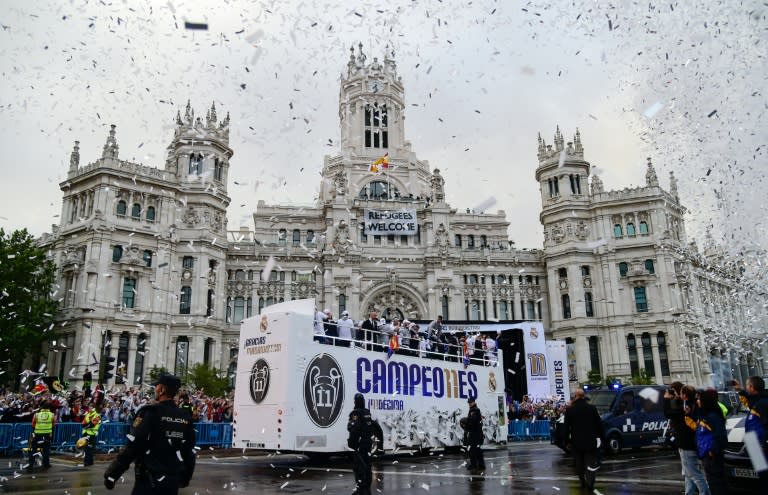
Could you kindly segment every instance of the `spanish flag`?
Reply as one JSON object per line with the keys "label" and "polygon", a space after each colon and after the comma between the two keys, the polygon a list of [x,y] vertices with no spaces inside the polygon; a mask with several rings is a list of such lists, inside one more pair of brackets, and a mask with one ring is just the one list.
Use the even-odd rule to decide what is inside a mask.
{"label": "spanish flag", "polygon": [[399,339],[398,335],[395,333],[391,336],[390,340],[389,345],[387,348],[387,359],[389,359],[393,353],[395,353],[399,348]]}
{"label": "spanish flag", "polygon": [[373,173],[379,173],[383,170],[389,169],[389,163],[388,152],[384,155],[373,162],[370,166],[369,171]]}

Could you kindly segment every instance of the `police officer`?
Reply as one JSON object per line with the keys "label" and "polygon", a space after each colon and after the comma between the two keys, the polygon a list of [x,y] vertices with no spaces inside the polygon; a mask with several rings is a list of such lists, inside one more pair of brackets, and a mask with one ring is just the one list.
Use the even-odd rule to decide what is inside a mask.
{"label": "police officer", "polygon": [[81,423],[83,427],[83,437],[88,440],[84,449],[84,466],[91,466],[94,462],[94,452],[97,445],[97,439],[98,433],[101,423],[101,416],[99,410],[100,409],[99,404],[94,401],[89,407],[84,416]]}
{"label": "police officer", "polygon": [[353,469],[356,481],[356,487],[352,495],[371,495],[372,472],[370,454],[372,447],[372,437],[374,430],[370,411],[364,407],[365,401],[363,394],[357,393],[354,397],[354,408],[350,413],[347,427],[349,434],[348,445],[352,450]]}
{"label": "police officer", "polygon": [[49,401],[43,401],[38,411],[33,417],[32,421],[33,433],[33,437],[29,452],[29,465],[26,469],[31,472],[34,465],[34,456],[36,452],[36,446],[42,447],[42,460],[43,468],[50,468],[50,447],[55,420],[54,416],[50,409]]}
{"label": "police officer", "polygon": [[142,407],[133,421],[128,445],[122,449],[104,473],[104,484],[110,490],[114,488],[116,480],[129,468],[131,462],[135,461],[135,483],[132,495],[176,495],[179,489],[188,486],[193,474],[195,463],[194,451],[195,443],[195,434],[192,418],[189,412],[178,407],[173,400],[181,385],[180,380],[172,374],[162,373],[154,383],[157,402]]}
{"label": "police officer", "polygon": [[468,399],[469,411],[466,419],[465,444],[468,448],[469,462],[468,469],[472,471],[485,471],[484,455],[481,446],[483,442],[482,419],[482,415],[477,405],[474,397],[470,396]]}

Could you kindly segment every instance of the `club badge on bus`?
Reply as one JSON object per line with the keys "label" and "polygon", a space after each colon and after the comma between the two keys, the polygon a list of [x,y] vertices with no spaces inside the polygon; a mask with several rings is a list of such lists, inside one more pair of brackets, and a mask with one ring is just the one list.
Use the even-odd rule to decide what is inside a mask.
{"label": "club badge on bus", "polygon": [[250,383],[250,395],[254,402],[258,404],[262,402],[266,396],[269,388],[270,378],[270,371],[269,366],[264,359],[258,359],[254,364],[251,372]]}
{"label": "club badge on bus", "polygon": [[305,405],[311,420],[318,426],[325,428],[334,424],[340,415],[344,399],[344,381],[340,366],[334,358],[328,354],[321,354],[314,357],[308,365],[304,380],[304,393]]}

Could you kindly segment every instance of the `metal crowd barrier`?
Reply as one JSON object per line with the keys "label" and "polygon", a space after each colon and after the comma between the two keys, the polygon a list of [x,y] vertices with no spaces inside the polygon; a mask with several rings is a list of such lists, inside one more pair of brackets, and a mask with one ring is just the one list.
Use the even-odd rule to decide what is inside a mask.
{"label": "metal crowd barrier", "polygon": [[[232,442],[232,423],[195,423],[196,441],[198,446],[230,447]],[[18,451],[26,447],[32,432],[31,423],[0,423],[0,453],[7,454]],[[117,449],[127,443],[126,435],[130,430],[130,423],[114,422],[103,422],[100,427],[97,442],[99,450]],[[57,423],[54,428],[54,432],[51,446],[53,451],[74,449],[76,441],[82,436],[82,425],[78,423]]]}
{"label": "metal crowd barrier", "polygon": [[526,420],[515,420],[508,423],[508,440],[513,441],[518,441],[542,439],[550,439],[550,420],[538,420],[534,421]]}

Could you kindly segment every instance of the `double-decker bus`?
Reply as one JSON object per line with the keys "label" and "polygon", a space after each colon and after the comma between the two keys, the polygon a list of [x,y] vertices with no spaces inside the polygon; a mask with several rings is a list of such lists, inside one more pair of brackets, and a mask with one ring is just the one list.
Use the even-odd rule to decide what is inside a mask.
{"label": "double-decker bus", "polygon": [[241,325],[234,410],[233,447],[313,454],[331,454],[347,450],[347,422],[355,394],[362,393],[377,425],[376,440],[378,449],[388,452],[404,449],[440,449],[460,446],[464,437],[458,421],[468,413],[467,398],[474,397],[484,416],[485,444],[505,444],[507,439],[502,356],[497,366],[469,364],[433,352],[432,358],[366,349],[361,342],[351,340],[349,347],[324,344],[313,340],[315,301],[310,299],[285,302],[265,308],[259,316],[244,320]]}

